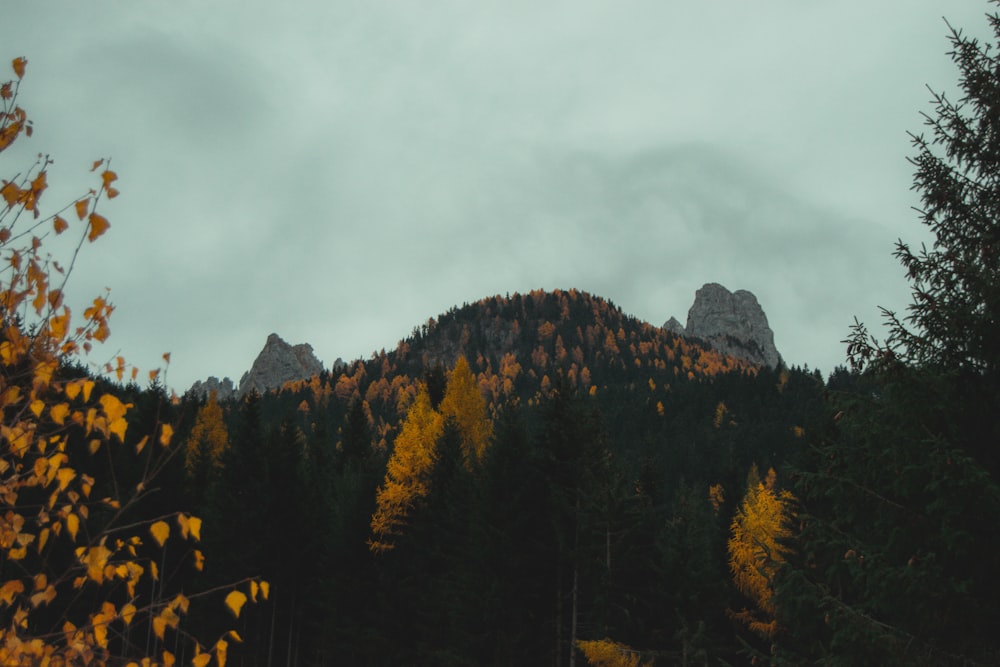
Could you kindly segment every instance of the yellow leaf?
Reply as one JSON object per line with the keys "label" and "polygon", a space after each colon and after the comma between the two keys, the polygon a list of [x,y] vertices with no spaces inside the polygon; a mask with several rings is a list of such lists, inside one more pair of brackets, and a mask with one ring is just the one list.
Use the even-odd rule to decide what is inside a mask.
{"label": "yellow leaf", "polygon": [[227,634],[235,641],[239,643],[243,643],[243,640],[239,634],[234,630],[230,630]]}
{"label": "yellow leaf", "polygon": [[251,579],[250,586],[250,597],[252,602],[257,603],[257,596],[259,587],[257,582]]}
{"label": "yellow leaf", "polygon": [[137,611],[136,607],[133,604],[129,603],[122,607],[121,612],[121,617],[126,625],[130,625]]}
{"label": "yellow leaf", "polygon": [[149,435],[144,436],[136,446],[136,454],[140,454],[149,440]]}
{"label": "yellow leaf", "polygon": [[201,551],[196,549],[193,553],[195,559],[194,566],[197,571],[203,571],[204,563],[204,556]]}
{"label": "yellow leaf", "polygon": [[79,527],[79,517],[75,514],[69,514],[65,520],[67,529],[73,541],[75,542]]}
{"label": "yellow leaf", "polygon": [[163,424],[161,431],[160,440],[160,444],[165,447],[169,445],[173,434],[173,428],[168,424]]}
{"label": "yellow leaf", "polygon": [[100,402],[104,413],[107,417],[109,422],[112,422],[123,417],[132,404],[124,404],[116,397],[110,394],[101,395]]}
{"label": "yellow leaf", "polygon": [[188,523],[191,535],[193,536],[195,540],[200,542],[200,532],[202,524],[201,518],[195,516],[191,516]]}
{"label": "yellow leaf", "polygon": [[219,667],[224,667],[227,659],[227,653],[228,643],[223,639],[219,639],[216,645],[216,660]]}
{"label": "yellow leaf", "polygon": [[91,393],[95,385],[94,380],[85,380],[82,385],[83,393],[83,398],[85,402],[89,402]]}
{"label": "yellow leaf", "polygon": [[64,392],[69,400],[74,400],[79,394],[81,390],[81,382],[69,382],[65,387]]}
{"label": "yellow leaf", "polygon": [[89,549],[82,547],[77,551],[82,563],[87,567],[87,577],[99,584],[103,583],[104,579],[104,567],[111,555],[111,551],[102,545],[97,546]]}
{"label": "yellow leaf", "polygon": [[169,525],[164,521],[161,520],[154,523],[150,526],[150,532],[154,539],[161,548],[169,536],[170,530]]}
{"label": "yellow leaf", "polygon": [[44,410],[45,404],[42,400],[38,399],[32,401],[29,407],[31,411],[35,416],[36,418],[40,417],[43,410]]}
{"label": "yellow leaf", "polygon": [[92,619],[94,638],[95,642],[102,648],[107,648],[107,629],[106,620],[103,614],[95,614]]}
{"label": "yellow leaf", "polygon": [[57,596],[57,594],[54,586],[48,585],[45,590],[36,593],[31,596],[31,601],[32,607],[37,607],[43,603],[47,605]]}
{"label": "yellow leaf", "polygon": [[68,468],[60,468],[56,474],[59,483],[58,487],[58,491],[63,491],[76,476],[75,470]]}
{"label": "yellow leaf", "polygon": [[57,425],[64,425],[65,419],[69,412],[69,406],[65,403],[61,403],[54,406],[50,409],[50,416]]}
{"label": "yellow leaf", "polygon": [[0,588],[0,601],[8,605],[13,605],[13,600],[14,596],[23,592],[25,588],[23,583],[19,580],[11,580],[4,583]]}
{"label": "yellow leaf", "polygon": [[234,590],[227,595],[225,599],[225,603],[226,605],[237,619],[239,616],[242,608],[247,600],[247,596],[242,592]]}
{"label": "yellow leaf", "polygon": [[260,584],[260,588],[263,600],[267,600],[269,597],[269,589],[270,587],[269,582],[261,580]]}
{"label": "yellow leaf", "polygon": [[89,216],[89,220],[90,230],[88,234],[88,240],[93,243],[98,238],[110,227],[110,223],[102,216],[96,213],[91,213]]}
{"label": "yellow leaf", "polygon": [[167,623],[166,620],[159,616],[152,619],[153,630],[155,635],[162,641],[164,640],[165,636],[165,631]]}
{"label": "yellow leaf", "polygon": [[175,656],[170,652],[164,649],[163,654],[163,667],[172,667],[176,661]]}
{"label": "yellow leaf", "polygon": [[124,418],[120,418],[111,422],[108,427],[110,432],[111,433],[118,436],[119,440],[124,443],[126,428],[127,430],[128,423]]}
{"label": "yellow leaf", "polygon": [[192,663],[193,667],[206,667],[210,663],[211,659],[211,653],[202,653],[192,658]]}

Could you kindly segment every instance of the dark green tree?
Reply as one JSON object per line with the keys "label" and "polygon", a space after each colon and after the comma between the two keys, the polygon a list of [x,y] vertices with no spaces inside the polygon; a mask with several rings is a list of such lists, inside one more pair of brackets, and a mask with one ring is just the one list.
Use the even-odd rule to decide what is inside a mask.
{"label": "dark green tree", "polygon": [[895,249],[911,285],[913,301],[905,318],[886,310],[888,336],[881,344],[857,323],[847,343],[852,367],[865,373],[843,392],[831,392],[837,415],[834,430],[814,446],[811,459],[796,475],[800,531],[790,563],[780,574],[777,595],[778,621],[787,631],[775,639],[778,659],[794,664],[998,664],[1000,655],[995,629],[1000,623],[1000,587],[995,574],[1000,566],[1000,487],[997,483],[1000,338],[997,330],[1000,292],[1000,17],[988,16],[996,44],[983,44],[950,27],[951,56],[958,68],[962,98],[956,103],[935,92],[934,113],[924,115],[932,136],[914,135],[914,187],[921,195],[920,219],[934,234],[933,246],[915,251],[900,240]]}

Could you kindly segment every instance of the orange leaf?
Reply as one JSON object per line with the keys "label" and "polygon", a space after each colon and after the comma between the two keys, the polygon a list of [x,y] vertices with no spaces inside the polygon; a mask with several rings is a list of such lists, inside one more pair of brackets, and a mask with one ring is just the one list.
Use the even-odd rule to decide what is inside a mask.
{"label": "orange leaf", "polygon": [[156,522],[150,526],[150,533],[156,541],[161,548],[169,535],[170,531],[169,525],[164,521],[161,520]]}
{"label": "orange leaf", "polygon": [[25,68],[27,61],[24,57],[17,57],[12,62],[13,69],[18,78],[19,79],[23,78],[25,72]]}
{"label": "orange leaf", "polygon": [[168,424],[163,424],[159,441],[161,445],[165,447],[169,445],[173,434],[172,426]]}
{"label": "orange leaf", "polygon": [[57,215],[54,219],[53,223],[56,234],[60,234],[68,228],[68,223],[61,217]]}
{"label": "orange leaf", "polygon": [[79,219],[82,220],[86,217],[88,211],[89,203],[89,199],[81,199],[75,203],[75,209]]}
{"label": "orange leaf", "polygon": [[104,163],[104,158],[94,161],[91,169],[92,173],[94,171]]}
{"label": "orange leaf", "polygon": [[239,618],[240,612],[248,597],[240,591],[234,590],[227,595],[224,602],[236,618]]}
{"label": "orange leaf", "polygon": [[95,213],[91,213],[89,217],[90,229],[88,236],[88,241],[93,242],[103,234],[110,226],[110,224],[106,218]]}

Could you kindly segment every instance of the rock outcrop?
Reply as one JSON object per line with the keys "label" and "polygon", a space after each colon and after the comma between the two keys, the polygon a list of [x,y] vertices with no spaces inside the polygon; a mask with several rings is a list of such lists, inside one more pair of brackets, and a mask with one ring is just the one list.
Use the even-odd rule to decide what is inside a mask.
{"label": "rock outcrop", "polygon": [[689,311],[686,326],[682,328],[674,317],[663,326],[677,334],[703,340],[721,353],[773,368],[783,362],[775,346],[773,333],[768,324],[767,318],[755,295],[745,290],[730,291],[718,283],[708,283],[696,292],[694,303]]}
{"label": "rock outcrop", "polygon": [[236,388],[231,378],[225,377],[221,380],[216,377],[212,376],[204,381],[196,381],[189,390],[189,392],[206,399],[210,394],[215,393],[217,401],[225,401],[236,397]]}
{"label": "rock outcrop", "polygon": [[667,322],[663,326],[663,328],[679,336],[687,336],[685,328],[675,317],[671,316]]}
{"label": "rock outcrop", "polygon": [[242,396],[253,390],[262,393],[279,388],[287,382],[309,378],[323,371],[322,363],[314,355],[312,347],[308,344],[290,345],[273,332],[268,338],[265,345],[248,372],[244,374],[240,381],[238,394]]}

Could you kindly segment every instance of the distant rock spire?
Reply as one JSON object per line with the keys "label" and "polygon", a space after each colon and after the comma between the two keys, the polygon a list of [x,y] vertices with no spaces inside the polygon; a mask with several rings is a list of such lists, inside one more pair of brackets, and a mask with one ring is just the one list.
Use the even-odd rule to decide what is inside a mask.
{"label": "distant rock spire", "polygon": [[308,344],[290,345],[273,332],[268,337],[264,347],[257,357],[249,371],[241,378],[239,386],[239,395],[242,396],[253,390],[263,393],[280,387],[287,382],[309,378],[324,371],[322,364],[314,355],[312,346]]}
{"label": "distant rock spire", "polygon": [[677,334],[703,340],[721,353],[773,368],[782,363],[782,359],[775,346],[773,333],[768,324],[767,318],[755,295],[746,290],[730,291],[718,283],[707,283],[696,292],[694,304],[689,309],[686,327],[681,327],[678,321],[672,317],[663,326]]}

